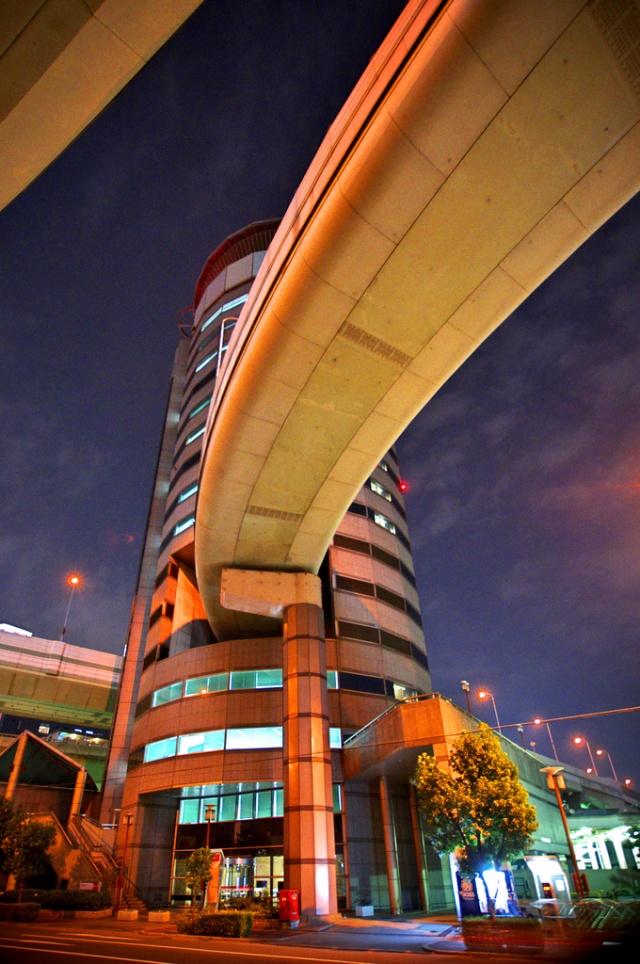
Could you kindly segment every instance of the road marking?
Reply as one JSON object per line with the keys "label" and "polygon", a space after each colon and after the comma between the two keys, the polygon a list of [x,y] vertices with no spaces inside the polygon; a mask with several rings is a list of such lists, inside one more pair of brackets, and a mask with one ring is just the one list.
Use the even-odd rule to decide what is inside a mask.
{"label": "road marking", "polygon": [[[254,953],[249,946],[240,951],[233,951],[228,949],[198,948],[181,945],[152,945],[154,950],[166,949],[171,951],[184,950],[193,953],[200,953],[219,956],[224,958],[239,957],[250,957],[258,959],[273,960],[313,962],[317,964],[361,964],[357,958],[347,958],[335,959],[324,957],[315,958],[305,954],[298,954]],[[156,961],[150,958],[139,959],[128,957],[111,956],[101,953],[99,956],[101,960],[127,961],[131,964],[171,964],[166,961]],[[96,954],[70,950],[59,950],[43,948],[43,953],[63,955],[74,957],[96,959]],[[15,949],[20,949],[20,945],[0,943],[0,948]],[[131,942],[128,946],[149,948],[149,944],[140,944]],[[95,943],[106,943],[105,938],[101,934]],[[87,935],[83,935],[86,941]]]}
{"label": "road marking", "polygon": [[8,938],[13,940],[18,941],[26,942],[30,944],[48,944],[62,946],[71,946],[72,942],[67,941],[55,940],[42,940],[31,938],[26,938],[15,937],[13,938]]}

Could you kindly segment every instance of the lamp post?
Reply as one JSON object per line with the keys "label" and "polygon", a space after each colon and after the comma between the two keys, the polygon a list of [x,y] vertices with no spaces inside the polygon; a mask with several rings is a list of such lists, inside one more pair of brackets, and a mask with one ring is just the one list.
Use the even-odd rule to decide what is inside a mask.
{"label": "lamp post", "polygon": [[580,746],[583,744],[587,747],[593,771],[596,776],[599,776],[598,772],[591,749],[587,739],[579,736],[574,738],[574,744]]}
{"label": "lamp post", "polygon": [[82,579],[80,575],[76,573],[72,573],[67,580],[67,584],[70,588],[70,594],[64,621],[61,631],[59,639],[62,642],[67,629],[67,625],[73,596],[76,588],[81,585]]}
{"label": "lamp post", "polygon": [[469,714],[472,715],[470,700],[470,686],[469,682],[465,680],[461,680],[461,685],[462,689],[466,696],[467,705]]}
{"label": "lamp post", "polygon": [[126,869],[126,858],[129,834],[130,827],[133,821],[133,813],[127,813],[122,815],[121,819],[125,825],[125,834],[120,869],[120,873],[117,879],[116,884],[115,916],[117,916],[120,906],[121,899],[123,895],[124,889]]}
{"label": "lamp post", "polygon": [[558,762],[559,760],[554,741],[552,735],[550,726],[548,722],[539,718],[535,718],[533,722],[537,725],[545,724],[546,726],[552,749],[555,760]]}
{"label": "lamp post", "polygon": [[483,689],[478,692],[478,697],[482,700],[490,698],[492,702],[497,724],[497,729],[500,733],[501,727],[496,706],[495,699],[492,693]]}
{"label": "lamp post", "polygon": [[518,725],[517,730],[520,736],[521,741],[523,748],[523,749],[527,750],[526,749],[524,734],[524,728],[522,725]]}
{"label": "lamp post", "polygon": [[600,749],[596,749],[596,756],[601,756],[606,755],[608,759],[614,779],[618,782],[618,777],[610,755],[608,751]]}
{"label": "lamp post", "polygon": [[566,788],[564,778],[561,772],[564,767],[549,767],[541,768],[541,771],[547,775],[547,786],[555,792],[556,799],[562,820],[571,859],[574,869],[572,876],[578,897],[582,900],[586,896],[583,877],[579,870],[562,800],[560,790]]}
{"label": "lamp post", "polygon": [[206,837],[206,848],[209,849],[210,837],[211,821],[215,819],[216,809],[214,805],[210,804],[205,806],[205,819],[207,824]]}

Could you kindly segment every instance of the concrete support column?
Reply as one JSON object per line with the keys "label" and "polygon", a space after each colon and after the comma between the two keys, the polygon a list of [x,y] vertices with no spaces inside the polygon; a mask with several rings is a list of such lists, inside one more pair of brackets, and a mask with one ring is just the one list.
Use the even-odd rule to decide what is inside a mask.
{"label": "concrete support column", "polygon": [[86,768],[82,767],[78,772],[75,783],[73,796],[69,816],[69,822],[80,814],[83,796],[86,782],[87,774]]}
{"label": "concrete support column", "polygon": [[427,873],[424,849],[424,842],[420,822],[420,818],[417,800],[417,794],[415,786],[409,784],[409,797],[412,827],[412,831],[421,906],[421,910],[428,911],[428,904]]}
{"label": "concrete support column", "polygon": [[285,887],[300,891],[300,914],[312,919],[337,913],[337,900],[332,785],[325,641],[320,578],[308,573],[292,573],[224,569],[221,581],[221,604],[227,608],[274,617],[283,616],[284,753],[283,758],[284,805],[284,861]]}
{"label": "concrete support column", "polygon": [[319,606],[304,603],[287,606],[284,616],[283,639],[284,731],[284,844],[285,885],[300,892],[301,914],[311,918],[335,914],[337,909],[331,761],[329,741],[329,720],[323,611]]}
{"label": "concrete support column", "polygon": [[391,802],[387,778],[384,775],[380,777],[379,786],[384,838],[386,867],[387,871],[390,906],[392,915],[402,914],[401,895],[396,843]]}
{"label": "concrete support column", "polygon": [[5,792],[5,799],[10,800],[13,798],[22,767],[28,738],[28,731],[24,730],[19,737],[17,743],[15,755]]}

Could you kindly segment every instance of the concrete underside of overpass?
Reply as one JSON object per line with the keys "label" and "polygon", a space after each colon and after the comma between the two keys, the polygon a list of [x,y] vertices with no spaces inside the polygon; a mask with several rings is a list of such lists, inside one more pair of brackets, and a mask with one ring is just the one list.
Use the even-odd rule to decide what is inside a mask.
{"label": "concrete underside of overpass", "polygon": [[282,222],[237,324],[211,407],[196,521],[197,579],[212,626],[220,640],[273,633],[263,617],[227,611],[220,604],[220,579],[224,567],[317,572],[330,540],[348,506],[374,466],[439,387],[513,310],[640,187],[640,78],[634,54],[640,42],[640,0],[566,0],[562,3],[534,0],[411,0],[329,131]]}
{"label": "concrete underside of overpass", "polygon": [[0,210],[25,189],[86,127],[108,104],[200,4],[201,0],[38,0],[4,0],[0,6]]}

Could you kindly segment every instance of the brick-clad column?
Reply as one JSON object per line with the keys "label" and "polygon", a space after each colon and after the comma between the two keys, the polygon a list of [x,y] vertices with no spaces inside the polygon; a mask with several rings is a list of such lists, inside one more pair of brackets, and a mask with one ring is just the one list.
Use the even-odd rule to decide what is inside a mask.
{"label": "brick-clad column", "polygon": [[383,774],[379,780],[379,786],[385,848],[385,855],[391,913],[394,915],[402,913],[400,882],[398,865],[396,840],[391,800],[387,777]]}
{"label": "brick-clad column", "polygon": [[297,602],[284,610],[283,642],[284,727],[284,857],[285,887],[299,890],[301,915],[313,918],[337,913],[337,904],[331,764],[329,741],[329,719],[323,611],[318,605]]}

